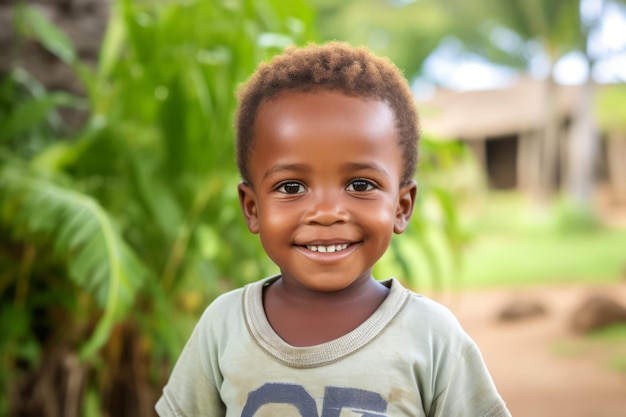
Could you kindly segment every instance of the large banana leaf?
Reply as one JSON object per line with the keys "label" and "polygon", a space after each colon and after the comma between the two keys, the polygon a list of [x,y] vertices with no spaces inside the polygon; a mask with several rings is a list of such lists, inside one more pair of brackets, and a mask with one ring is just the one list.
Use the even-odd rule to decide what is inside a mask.
{"label": "large banana leaf", "polygon": [[112,218],[95,199],[72,188],[63,186],[43,178],[25,176],[23,171],[18,173],[10,169],[5,169],[0,174],[0,198],[4,215],[2,220],[11,225],[13,229],[25,235],[44,234],[51,239],[58,255],[66,261],[70,276],[80,289],[92,295],[103,312],[92,335],[82,347],[81,356],[85,359],[90,359],[106,341],[113,325],[126,313],[133,302],[135,294],[146,277],[146,271],[117,229]]}

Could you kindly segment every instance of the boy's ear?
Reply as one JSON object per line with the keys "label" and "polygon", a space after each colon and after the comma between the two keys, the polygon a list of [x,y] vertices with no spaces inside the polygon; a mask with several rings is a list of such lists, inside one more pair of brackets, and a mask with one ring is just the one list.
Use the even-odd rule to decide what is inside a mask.
{"label": "boy's ear", "polygon": [[417,188],[417,184],[414,180],[400,188],[396,210],[394,225],[394,233],[399,234],[404,232],[408,225],[414,208]]}
{"label": "boy's ear", "polygon": [[250,232],[254,234],[259,234],[258,210],[255,192],[247,182],[243,181],[239,183],[238,188],[239,200],[246,223]]}

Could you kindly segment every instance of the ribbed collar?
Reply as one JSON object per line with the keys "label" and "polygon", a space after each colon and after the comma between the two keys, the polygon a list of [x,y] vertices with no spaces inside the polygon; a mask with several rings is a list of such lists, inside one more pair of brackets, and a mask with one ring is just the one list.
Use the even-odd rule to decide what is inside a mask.
{"label": "ribbed collar", "polygon": [[263,287],[281,277],[277,275],[244,286],[243,299],[243,307],[246,323],[251,335],[261,348],[281,362],[291,367],[298,368],[310,368],[322,366],[338,361],[356,351],[360,349],[380,334],[401,309],[409,297],[409,291],[402,287],[396,279],[392,278],[381,282],[390,289],[388,295],[376,311],[364,322],[346,335],[331,341],[317,345],[304,347],[296,347],[285,342],[272,328],[263,309]]}

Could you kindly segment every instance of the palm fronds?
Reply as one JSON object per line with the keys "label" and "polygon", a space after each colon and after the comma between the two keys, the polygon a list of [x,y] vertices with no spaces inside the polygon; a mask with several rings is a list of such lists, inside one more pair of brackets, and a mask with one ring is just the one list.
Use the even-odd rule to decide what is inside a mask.
{"label": "palm fronds", "polygon": [[146,277],[146,270],[117,229],[111,216],[95,199],[72,188],[62,186],[47,179],[19,175],[6,168],[0,175],[0,194],[4,215],[1,220],[16,232],[24,234],[42,234],[51,239],[58,255],[64,259],[69,271],[69,275],[79,288],[92,296],[104,311],[92,335],[81,348],[82,359],[90,358],[106,341],[113,325],[132,305],[135,294]]}

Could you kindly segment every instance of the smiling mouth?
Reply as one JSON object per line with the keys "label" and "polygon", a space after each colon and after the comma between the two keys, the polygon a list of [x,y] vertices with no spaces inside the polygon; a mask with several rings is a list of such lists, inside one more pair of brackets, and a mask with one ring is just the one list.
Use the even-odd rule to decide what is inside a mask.
{"label": "smiling mouth", "polygon": [[329,246],[319,245],[307,245],[306,248],[311,251],[315,252],[324,253],[332,253],[341,251],[346,249],[350,245],[346,243],[347,244],[327,245]]}

